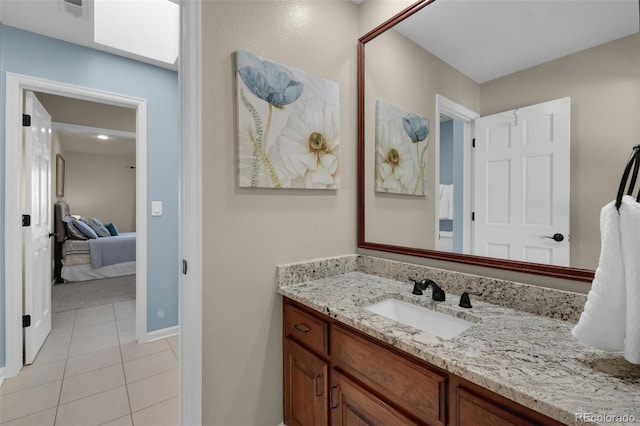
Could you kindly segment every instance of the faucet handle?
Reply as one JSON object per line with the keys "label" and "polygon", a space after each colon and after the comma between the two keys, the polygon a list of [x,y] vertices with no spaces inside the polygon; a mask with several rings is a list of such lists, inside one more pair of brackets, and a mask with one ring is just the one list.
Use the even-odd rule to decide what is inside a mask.
{"label": "faucet handle", "polygon": [[469,295],[474,295],[478,296],[483,294],[480,292],[475,292],[470,291],[466,292],[463,292],[460,298],[459,306],[463,308],[472,308]]}

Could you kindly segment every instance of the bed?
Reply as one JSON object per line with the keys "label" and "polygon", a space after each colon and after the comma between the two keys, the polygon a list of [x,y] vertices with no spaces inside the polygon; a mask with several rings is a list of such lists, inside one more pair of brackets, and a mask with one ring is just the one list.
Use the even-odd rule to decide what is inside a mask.
{"label": "bed", "polygon": [[58,201],[55,205],[55,228],[56,246],[55,250],[56,266],[56,282],[76,282],[135,274],[136,270],[135,252],[136,248],[136,233],[120,233],[116,236],[102,237],[85,240],[72,239],[64,220],[70,215],[69,205],[64,201]]}

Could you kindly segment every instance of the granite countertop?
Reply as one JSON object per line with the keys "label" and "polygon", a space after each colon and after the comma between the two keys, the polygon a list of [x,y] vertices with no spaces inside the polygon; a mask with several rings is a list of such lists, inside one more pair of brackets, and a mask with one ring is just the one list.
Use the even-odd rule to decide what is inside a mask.
{"label": "granite countertop", "polygon": [[[582,413],[595,423],[608,424],[640,424],[640,366],[629,364],[620,354],[595,350],[580,343],[571,334],[573,323],[521,311],[480,301],[471,296],[473,309],[458,308],[459,296],[448,293],[445,302],[432,302],[429,289],[421,296],[412,295],[412,283],[398,281],[360,272],[347,272],[332,276],[298,283],[278,283],[278,292],[287,297],[454,374],[566,424],[585,424],[577,417]],[[475,322],[474,326],[450,340],[444,340],[421,331],[367,311],[362,307],[389,297],[419,304]]]}

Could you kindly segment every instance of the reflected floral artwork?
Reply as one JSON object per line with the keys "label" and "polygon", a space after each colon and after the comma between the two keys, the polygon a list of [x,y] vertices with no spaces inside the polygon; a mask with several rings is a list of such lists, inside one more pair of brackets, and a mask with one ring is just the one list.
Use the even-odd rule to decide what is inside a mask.
{"label": "reflected floral artwork", "polygon": [[336,189],[340,187],[339,162],[340,131],[339,126],[339,88],[338,83],[280,64],[267,60],[245,51],[236,51],[238,122],[238,183],[240,187]]}
{"label": "reflected floral artwork", "polygon": [[375,142],[376,146],[375,191],[389,193],[415,195],[421,196],[425,194],[425,183],[426,155],[428,146],[429,124],[429,119],[410,112],[378,99],[376,105],[376,127]]}

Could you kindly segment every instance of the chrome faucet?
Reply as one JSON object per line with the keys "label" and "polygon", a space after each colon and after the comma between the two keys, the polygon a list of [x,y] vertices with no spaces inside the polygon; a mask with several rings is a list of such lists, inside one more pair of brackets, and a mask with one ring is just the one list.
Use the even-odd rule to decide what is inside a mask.
{"label": "chrome faucet", "polygon": [[443,289],[437,285],[434,281],[427,279],[423,279],[419,281],[412,278],[408,277],[409,280],[414,282],[414,287],[412,293],[416,295],[422,295],[424,290],[426,290],[430,285],[432,288],[432,299],[435,301],[445,301],[445,293]]}

